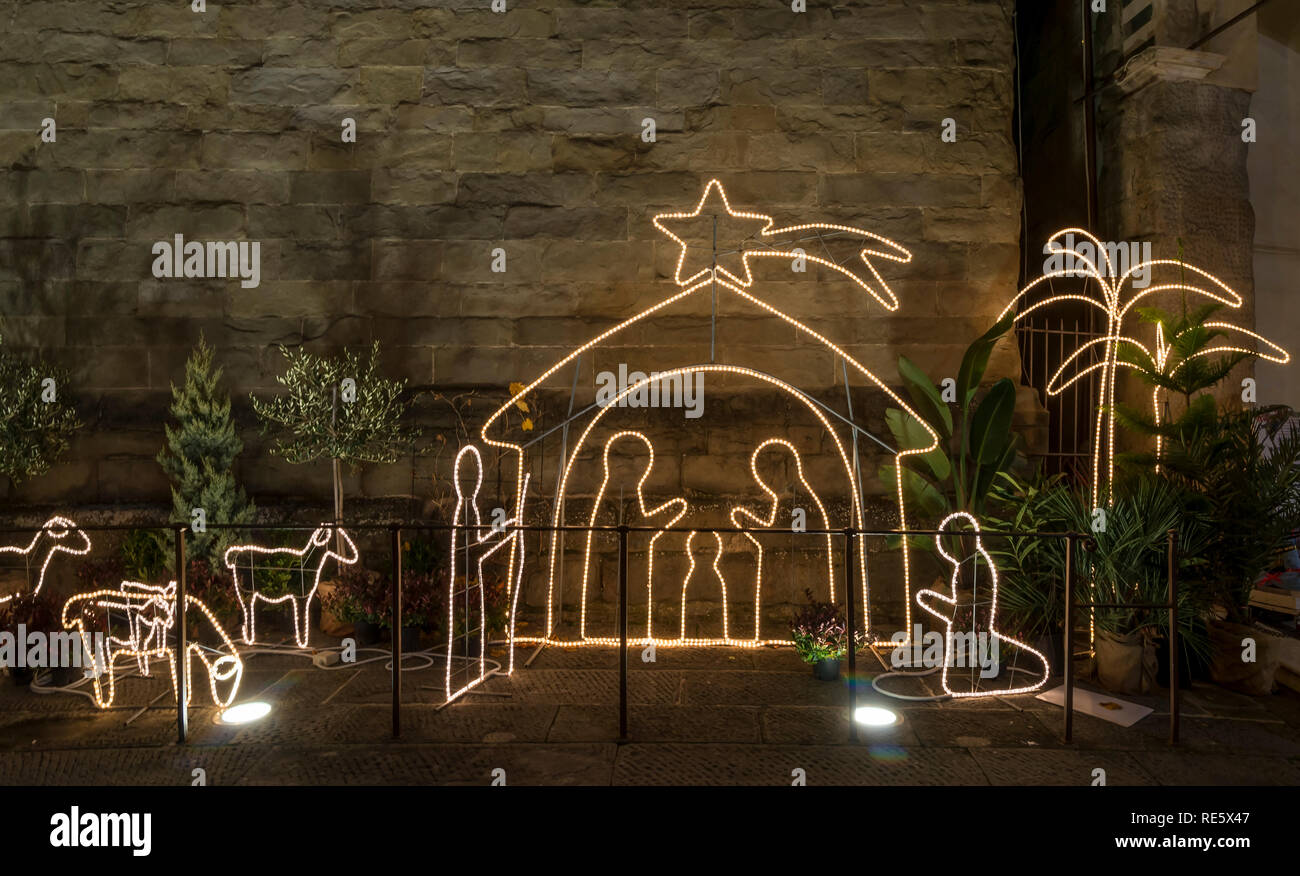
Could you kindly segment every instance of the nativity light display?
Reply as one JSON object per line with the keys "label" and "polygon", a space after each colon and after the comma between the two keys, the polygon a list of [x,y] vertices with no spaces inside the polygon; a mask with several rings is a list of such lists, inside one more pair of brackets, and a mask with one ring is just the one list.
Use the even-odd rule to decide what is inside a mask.
{"label": "nativity light display", "polygon": [[[858,386],[869,386],[880,391],[917,421],[930,438],[924,446],[894,451],[894,461],[901,465],[907,456],[924,454],[939,446],[938,434],[875,374],[836,343],[757,295],[750,261],[755,258],[780,259],[794,265],[800,260],[813,262],[846,277],[889,311],[897,310],[899,301],[876,266],[876,260],[909,263],[912,255],[900,245],[873,232],[847,225],[815,222],[778,226],[770,215],[733,209],[720,181],[709,181],[693,211],[656,214],[652,224],[679,248],[673,278],[677,291],[582,344],[513,394],[484,423],[480,433],[483,445],[497,449],[503,461],[513,460],[513,519],[525,520],[524,478],[530,462],[525,447],[506,434],[506,414],[514,405],[566,367],[574,365],[624,331],[658,317],[678,317],[692,309],[691,298],[712,290],[716,296],[728,296],[748,312],[774,317],[794,328],[798,336],[816,342],[842,361],[847,385],[851,372]],[[858,480],[845,447],[826,417],[806,395],[790,383],[754,367],[713,361],[654,372],[644,380],[624,389],[615,400],[603,405],[559,467],[562,473],[550,506],[553,525],[564,526],[567,494],[574,465],[587,450],[593,426],[631,392],[646,392],[648,384],[674,376],[689,379],[704,373],[738,375],[778,390],[806,407],[833,438],[844,469],[844,485],[850,508],[842,525],[863,526],[864,514]],[[556,637],[559,530],[553,530],[549,557],[545,635],[517,640],[566,646],[613,643],[614,637],[592,635],[585,621],[585,586],[583,616],[577,638]],[[731,267],[717,263],[718,250],[693,247],[678,226],[702,219],[708,212],[751,227],[749,234],[722,247]],[[819,238],[822,234],[863,239],[853,265],[807,254],[798,246],[801,234]],[[860,594],[868,640],[887,648],[897,645],[887,636],[876,635],[868,590],[864,546],[859,541]],[[729,625],[721,639],[662,638],[648,630],[644,641],[663,646],[706,644],[757,646],[763,640],[731,637]],[[901,549],[903,603],[906,614],[905,630],[911,628],[911,562],[906,538]],[[908,526],[900,480],[894,499],[901,529]],[[674,522],[687,520],[679,504],[641,510],[673,515]],[[510,581],[516,577],[517,554],[512,548]],[[845,598],[855,598],[852,587],[846,587]],[[589,555],[583,569],[584,581],[590,564]]]}
{"label": "nativity light display", "polygon": [[[1126,271],[1118,272],[1107,246],[1082,228],[1067,228],[1051,236],[1045,251],[1069,257],[1074,264],[1045,272],[1018,292],[1000,314],[999,319],[1019,306],[1018,322],[1035,311],[1068,301],[1080,301],[1101,311],[1105,318],[1105,334],[1083,344],[1064,360],[1045,388],[1048,395],[1057,395],[1091,372],[1100,372],[1093,436],[1091,498],[1094,506],[1109,504],[1115,468],[1115,425],[1116,379],[1119,367],[1130,365],[1120,357],[1125,346],[1139,351],[1162,370],[1170,352],[1160,325],[1154,351],[1131,336],[1130,323],[1137,314],[1135,307],[1144,299],[1157,293],[1180,292],[1201,297],[1233,309],[1242,307],[1242,297],[1221,280],[1199,267],[1175,259],[1154,259],[1131,265]],[[1286,351],[1252,331],[1224,322],[1204,323],[1207,328],[1241,333],[1257,346],[1220,345],[1202,350],[1198,355],[1236,352],[1282,363],[1290,360]],[[1058,278],[1082,277],[1095,282],[1096,294],[1091,283],[1086,284],[1089,294],[1067,293],[1049,295],[1025,306],[1039,286]],[[1148,276],[1153,269],[1176,269],[1193,275],[1192,281],[1151,284],[1139,289],[1133,284],[1136,277]],[[1099,361],[1083,367],[1083,359],[1100,351]],[[1152,394],[1158,422],[1160,390]],[[1075,369],[1070,379],[1061,380],[1068,369]],[[1258,343],[1275,352],[1261,352]]]}
{"label": "nativity light display", "polygon": [[[38,596],[43,586],[47,570],[56,554],[85,555],[91,551],[92,545],[88,536],[71,520],[62,516],[53,516],[47,520],[26,545],[12,546],[0,546],[0,555],[13,555],[22,557],[30,569],[33,559],[43,555],[34,586],[29,579],[27,583],[31,588],[31,596]],[[0,595],[1,605],[22,594],[22,590]]]}
{"label": "nativity light display", "polygon": [[[223,560],[235,583],[235,592],[243,613],[242,636],[245,644],[254,644],[256,640],[256,610],[259,603],[279,606],[288,603],[292,612],[295,642],[299,648],[308,648],[311,603],[318,591],[324,569],[331,559],[350,566],[358,561],[359,554],[354,542],[345,530],[331,525],[322,525],[313,531],[302,548],[282,547],[268,547],[251,544],[231,546],[224,553]],[[297,571],[302,582],[310,575],[310,586],[302,585],[298,594],[287,593],[271,597],[258,591],[257,572],[268,572],[268,566],[258,564],[274,557],[290,557],[298,561]],[[344,552],[340,554],[329,547],[336,537]]]}
{"label": "nativity light display", "polygon": [[[1023,643],[999,633],[996,628],[998,585],[997,569],[982,543],[979,526],[975,518],[967,512],[956,512],[945,518],[938,527],[939,532],[950,532],[949,524],[959,520],[968,525],[970,530],[954,534],[960,537],[973,538],[976,554],[964,561],[950,554],[945,550],[942,536],[935,538],[936,549],[953,568],[949,584],[950,595],[926,588],[917,592],[916,597],[918,605],[941,622],[945,626],[944,640],[945,644],[941,678],[942,687],[947,694],[955,698],[968,698],[1026,693],[1039,689],[1046,683],[1049,673],[1047,661],[1043,654]],[[972,562],[977,575],[981,562],[989,570],[991,597],[986,634],[999,645],[996,653],[1000,653],[1002,642],[1031,654],[1042,666],[1041,676],[1034,684],[1007,689],[971,690],[954,690],[949,683],[949,668],[954,662],[954,616],[962,606],[957,605],[961,568],[965,562]],[[978,606],[968,606],[974,611]]]}
{"label": "nativity light display", "polygon": [[[115,589],[104,589],[78,594],[66,601],[61,612],[61,623],[64,629],[78,632],[85,655],[92,655],[93,698],[99,709],[111,708],[116,698],[118,662],[122,657],[134,662],[141,676],[151,677],[152,661],[163,659],[167,661],[173,693],[177,691],[177,654],[170,637],[176,622],[176,581],[160,586],[127,581]],[[200,620],[222,643],[215,650],[190,641],[181,660],[185,674],[187,706],[193,698],[193,668],[196,661],[204,668],[213,704],[219,708],[228,707],[237,696],[244,666],[237,649],[212,612],[200,599],[186,594],[186,612],[197,611]],[[96,617],[101,612],[121,612],[125,619],[125,635],[109,635],[102,653],[95,652],[93,631],[87,627],[87,614]]]}

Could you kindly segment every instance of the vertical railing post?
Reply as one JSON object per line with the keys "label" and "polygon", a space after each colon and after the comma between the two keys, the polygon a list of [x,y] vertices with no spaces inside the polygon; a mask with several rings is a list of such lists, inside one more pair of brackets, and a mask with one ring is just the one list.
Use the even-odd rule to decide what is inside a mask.
{"label": "vertical railing post", "polygon": [[1170,744],[1178,743],[1180,701],[1179,684],[1180,643],[1178,625],[1178,552],[1179,548],[1177,530],[1171,529],[1167,531],[1168,593],[1169,631],[1168,639],[1169,657],[1168,681],[1170,690],[1169,697],[1170,719],[1169,740]]}
{"label": "vertical railing post", "polygon": [[188,676],[189,659],[186,602],[187,604],[185,557],[185,526],[179,525],[175,531],[176,604],[174,612],[177,634],[176,675],[177,719],[177,739],[179,744],[184,744],[187,740],[188,724],[188,706],[187,702],[189,693]]}
{"label": "vertical railing post", "polygon": [[846,621],[848,670],[849,712],[849,740],[855,743],[858,739],[857,723],[855,719],[856,711],[856,630],[854,571],[854,530],[851,526],[844,529],[845,541],[844,555],[845,577],[846,609],[845,615]]}
{"label": "vertical railing post", "polygon": [[1064,540],[1066,554],[1064,572],[1063,660],[1062,670],[1064,675],[1064,742],[1072,742],[1073,707],[1073,624],[1074,556],[1075,536],[1069,533]]}
{"label": "vertical railing post", "polygon": [[[401,705],[402,617],[402,570],[401,527],[393,524],[391,549],[392,583],[392,610],[391,629],[392,651],[392,734],[395,739],[400,737],[401,730],[400,709]],[[449,652],[448,659],[452,658]]]}
{"label": "vertical railing post", "polygon": [[618,620],[619,644],[619,742],[626,741],[628,737],[628,525],[620,524],[618,531]]}

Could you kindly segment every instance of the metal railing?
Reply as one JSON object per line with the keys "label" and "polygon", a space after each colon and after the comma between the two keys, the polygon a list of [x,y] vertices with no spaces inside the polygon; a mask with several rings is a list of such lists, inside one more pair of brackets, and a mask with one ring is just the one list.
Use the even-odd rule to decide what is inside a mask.
{"label": "metal railing", "polygon": [[[1177,742],[1179,718],[1177,602],[1177,534],[1171,529],[1168,534],[1169,602],[1158,604],[1079,602],[1074,599],[1074,545],[1082,538],[1086,549],[1092,550],[1093,540],[1072,532],[981,530],[980,537],[1061,539],[1065,545],[1064,586],[1064,741],[1072,742],[1074,670],[1074,609],[1083,608],[1168,609],[1169,619],[1170,744]],[[725,534],[771,534],[773,530],[744,527],[700,527],[673,529],[645,526],[514,525],[500,526],[501,532],[615,532],[618,540],[618,596],[617,619],[619,658],[618,742],[628,741],[628,538],[631,533],[691,532]],[[392,575],[391,609],[392,687],[392,737],[401,738],[402,652],[402,536],[404,532],[446,532],[465,527],[417,522],[380,523],[323,523],[324,527],[360,533],[389,532]],[[173,533],[176,569],[177,652],[184,656],[188,645],[184,609],[186,602],[186,534],[190,526],[170,523],[78,525],[83,532],[169,531]],[[842,537],[845,582],[853,582],[855,541],[864,538],[963,536],[976,533],[950,530],[908,530],[847,527],[840,529],[805,529],[800,534]],[[850,741],[858,740],[856,679],[858,627],[857,606],[850,587],[845,603],[847,650]],[[177,742],[185,743],[188,735],[187,672],[176,672]],[[207,524],[207,531],[316,531],[321,525],[288,524]],[[0,533],[36,533],[37,527],[0,527]]]}

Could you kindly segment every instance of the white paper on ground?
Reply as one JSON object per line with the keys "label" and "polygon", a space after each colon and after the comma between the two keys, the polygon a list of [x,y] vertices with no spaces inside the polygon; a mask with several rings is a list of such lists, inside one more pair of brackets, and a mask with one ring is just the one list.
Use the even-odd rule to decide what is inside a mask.
{"label": "white paper on ground", "polygon": [[[1100,693],[1075,686],[1073,696],[1073,711],[1093,716],[1124,727],[1129,727],[1153,712],[1152,708],[1123,700],[1109,694]],[[1038,699],[1063,707],[1065,698],[1065,686],[1061,685],[1037,695]]]}

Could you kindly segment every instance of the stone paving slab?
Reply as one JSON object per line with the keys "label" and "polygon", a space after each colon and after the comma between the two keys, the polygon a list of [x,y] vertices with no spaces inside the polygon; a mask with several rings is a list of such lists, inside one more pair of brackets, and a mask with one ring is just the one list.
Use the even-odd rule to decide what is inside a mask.
{"label": "stone paving slab", "polygon": [[390,745],[298,748],[280,751],[273,757],[265,757],[245,771],[238,783],[245,785],[318,784],[325,775],[331,785],[490,785],[495,770],[504,770],[506,785],[609,785],[615,745],[605,744],[545,745]]}
{"label": "stone paving slab", "polygon": [[1090,785],[1094,782],[1093,770],[1100,768],[1105,770],[1107,785],[1115,786],[1155,784],[1155,779],[1143,767],[1144,760],[1129,752],[1101,751],[1006,749],[973,748],[970,752],[990,784],[1020,786],[1051,785]]}
{"label": "stone paving slab", "polygon": [[1160,784],[1180,786],[1197,785],[1223,785],[1300,786],[1300,760],[1245,754],[1207,754],[1165,750],[1148,752],[1142,755],[1143,768]]}
{"label": "stone paving slab", "polygon": [[988,783],[977,764],[966,751],[946,749],[909,749],[885,743],[852,747],[847,746],[634,744],[620,748],[613,775],[615,785],[791,785],[793,769],[804,769],[807,785],[956,785]]}
{"label": "stone paving slab", "polygon": [[[660,741],[757,743],[761,741],[759,708],[751,706],[718,706],[690,707],[671,705],[629,706],[628,724],[630,738]],[[564,705],[558,708],[555,722],[547,738],[551,742],[606,741],[618,734],[618,711],[616,706],[586,706]]]}
{"label": "stone paving slab", "polygon": [[[488,704],[467,698],[440,710],[430,706],[402,708],[400,744],[441,743],[544,743],[556,719],[557,705],[505,702]],[[369,742],[391,741],[392,714],[390,709],[384,707],[363,706],[355,708],[355,738]],[[615,734],[607,733],[596,741],[609,742]]]}
{"label": "stone paving slab", "polygon": [[120,748],[107,752],[100,750],[39,751],[20,754],[8,752],[0,753],[0,785],[178,785],[190,785],[195,781],[192,772],[196,767],[206,770],[208,784],[235,784],[259,760],[266,756],[267,749],[248,746],[221,748],[185,747],[169,744],[160,747]]}
{"label": "stone paving slab", "polygon": [[[857,703],[885,705],[901,713],[902,722],[890,728],[860,728],[860,743],[849,744],[848,682],[820,683],[789,649],[661,649],[654,664],[631,661],[629,743],[616,747],[618,679],[614,649],[547,649],[528,670],[489,679],[470,696],[441,709],[444,669],[413,655],[414,668],[404,673],[401,740],[391,739],[391,675],[384,660],[326,671],[296,653],[258,653],[247,662],[242,699],[263,698],[275,706],[266,720],[240,727],[217,725],[211,705],[191,708],[190,745],[175,746],[175,712],[165,681],[132,679],[120,701],[139,704],[102,712],[83,696],[33,693],[11,685],[0,696],[0,783],[33,784],[101,783],[188,784],[193,766],[209,769],[209,783],[487,784],[495,767],[507,769],[509,783],[789,784],[794,767],[808,771],[808,784],[1090,784],[1094,768],[1106,769],[1108,784],[1300,784],[1300,699],[1288,696],[1248,698],[1199,683],[1186,695],[1180,747],[1168,747],[1165,692],[1127,698],[1158,710],[1130,729],[1076,714],[1074,743],[1061,743],[1062,709],[1027,695],[908,702],[879,695],[860,677]],[[165,696],[138,715],[139,707],[158,694]]]}
{"label": "stone paving slab", "polygon": [[913,708],[903,710],[904,722],[914,733],[919,743],[926,746],[972,748],[1031,746],[1051,746],[1059,744],[1059,737],[1046,728],[1033,715],[1012,710],[984,710],[968,709],[957,712],[952,710]]}

